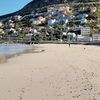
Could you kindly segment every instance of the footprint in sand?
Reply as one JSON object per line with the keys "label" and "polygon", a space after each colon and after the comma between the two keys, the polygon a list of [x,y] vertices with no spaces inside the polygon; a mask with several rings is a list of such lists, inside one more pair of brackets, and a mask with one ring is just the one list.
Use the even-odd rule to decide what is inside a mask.
{"label": "footprint in sand", "polygon": [[12,90],[8,90],[8,93],[12,92],[10,91]]}
{"label": "footprint in sand", "polygon": [[24,98],[20,97],[19,96],[19,100],[22,100]]}
{"label": "footprint in sand", "polygon": [[20,93],[18,97],[19,97],[19,100],[22,100],[23,98],[23,96],[25,92],[25,88],[22,88],[20,91]]}

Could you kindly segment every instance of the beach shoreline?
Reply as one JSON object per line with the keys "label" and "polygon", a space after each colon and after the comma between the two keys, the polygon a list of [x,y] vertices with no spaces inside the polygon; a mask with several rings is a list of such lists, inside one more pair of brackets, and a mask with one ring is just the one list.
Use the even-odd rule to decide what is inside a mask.
{"label": "beach shoreline", "polygon": [[[71,45],[69,49],[68,44],[35,44],[32,46],[36,46],[36,53],[34,53],[34,49],[32,53],[25,53],[19,56],[13,57],[10,59],[8,59],[7,63],[1,63],[0,66],[0,100],[33,100],[31,99],[40,100],[99,100],[100,98],[100,51],[100,47],[98,46],[78,45]],[[40,51],[44,50],[41,53]],[[37,53],[38,50],[40,53]]]}
{"label": "beach shoreline", "polygon": [[18,56],[22,55],[22,54],[35,53],[39,53],[44,51],[41,49],[39,51],[38,46],[30,45],[29,46],[29,47],[21,52],[16,53],[7,55],[0,55],[0,63],[6,63],[8,59]]}

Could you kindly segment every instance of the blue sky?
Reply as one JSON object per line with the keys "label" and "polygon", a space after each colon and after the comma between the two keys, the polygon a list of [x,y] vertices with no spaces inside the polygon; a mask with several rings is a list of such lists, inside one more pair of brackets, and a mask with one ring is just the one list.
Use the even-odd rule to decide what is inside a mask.
{"label": "blue sky", "polygon": [[20,9],[24,6],[31,1],[33,0],[0,0],[0,15],[8,14],[9,13],[14,12]]}

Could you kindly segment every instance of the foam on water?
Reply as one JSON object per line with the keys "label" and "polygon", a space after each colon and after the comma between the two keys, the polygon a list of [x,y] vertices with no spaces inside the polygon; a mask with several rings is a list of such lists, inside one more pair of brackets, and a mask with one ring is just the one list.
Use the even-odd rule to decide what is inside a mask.
{"label": "foam on water", "polygon": [[14,54],[22,52],[30,47],[28,46],[30,45],[20,44],[0,44],[0,54],[1,56],[5,56]]}

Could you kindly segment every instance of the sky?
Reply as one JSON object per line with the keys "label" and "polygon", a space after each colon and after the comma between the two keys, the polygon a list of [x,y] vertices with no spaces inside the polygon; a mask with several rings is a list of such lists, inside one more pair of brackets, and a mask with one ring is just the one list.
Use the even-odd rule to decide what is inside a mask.
{"label": "sky", "polygon": [[33,0],[0,0],[0,16],[3,15],[11,13],[21,9],[22,8],[28,3]]}

